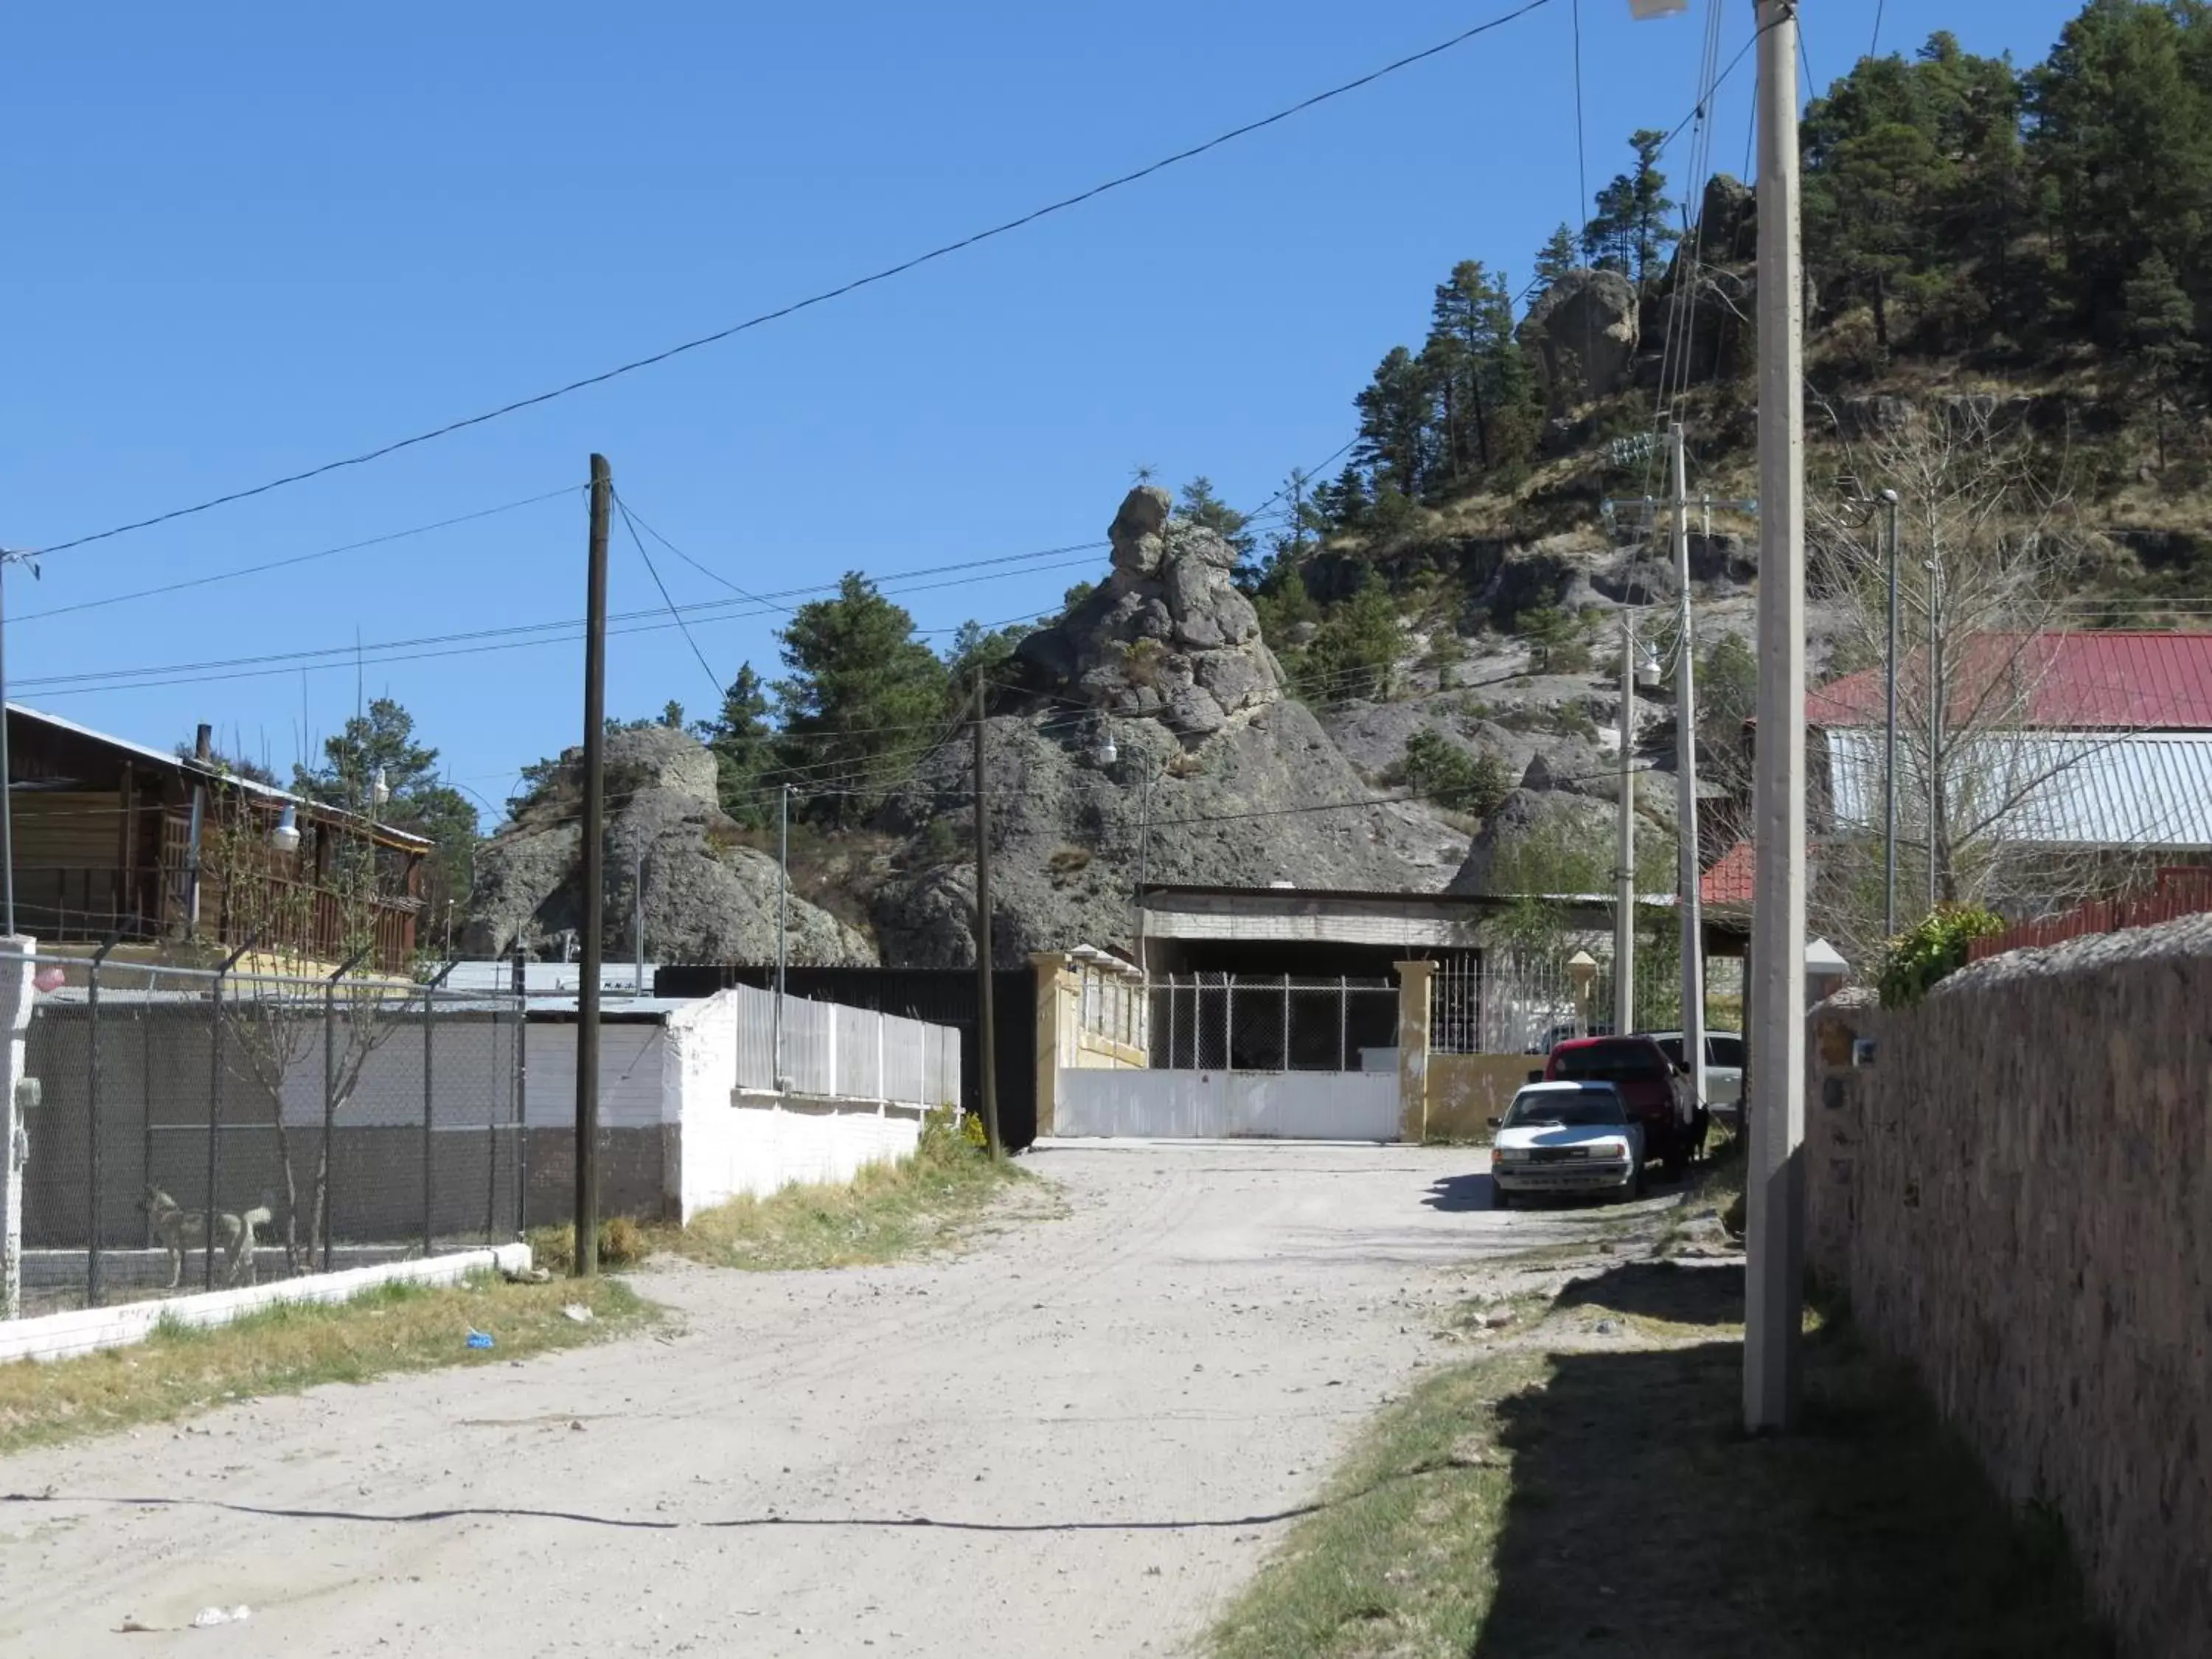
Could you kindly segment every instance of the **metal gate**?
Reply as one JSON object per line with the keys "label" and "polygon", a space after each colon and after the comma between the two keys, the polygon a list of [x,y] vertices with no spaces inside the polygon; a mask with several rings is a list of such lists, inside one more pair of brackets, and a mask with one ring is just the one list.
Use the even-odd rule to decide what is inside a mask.
{"label": "metal gate", "polygon": [[1395,1140],[1400,1135],[1400,1091],[1397,1073],[1256,1073],[1062,1068],[1058,1076],[1054,1130],[1060,1136],[1166,1139],[1255,1138],[1373,1141]]}

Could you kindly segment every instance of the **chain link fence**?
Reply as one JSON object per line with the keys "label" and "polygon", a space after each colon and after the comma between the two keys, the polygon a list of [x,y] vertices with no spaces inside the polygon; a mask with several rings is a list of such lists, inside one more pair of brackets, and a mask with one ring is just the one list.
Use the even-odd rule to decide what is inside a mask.
{"label": "chain link fence", "polygon": [[1152,983],[1152,1065],[1155,1069],[1244,1072],[1355,1071],[1395,1066],[1399,989],[1393,981],[1236,975],[1215,973],[1155,981]]}
{"label": "chain link fence", "polygon": [[38,991],[27,1039],[27,1075],[38,1080],[38,1103],[25,1111],[22,1313],[32,1315],[327,1271],[511,1239],[520,1231],[528,1152],[523,1124],[522,1016],[515,998],[342,974],[311,980],[237,968],[227,972],[49,956],[35,958]]}
{"label": "chain link fence", "polygon": [[[1554,951],[1525,954],[1511,952],[1447,957],[1438,962],[1431,981],[1431,1049],[1446,1054],[1545,1054],[1554,1042],[1577,1036],[1613,1035],[1615,1015],[1613,966],[1609,958],[1592,960],[1579,976],[1563,954]],[[1633,1031],[1679,1029],[1682,1005],[1680,957],[1674,951],[1645,947],[1636,957]],[[1707,1021],[1712,1023],[1717,988],[1708,983]],[[1708,959],[1709,979],[1716,963],[1729,959]]]}

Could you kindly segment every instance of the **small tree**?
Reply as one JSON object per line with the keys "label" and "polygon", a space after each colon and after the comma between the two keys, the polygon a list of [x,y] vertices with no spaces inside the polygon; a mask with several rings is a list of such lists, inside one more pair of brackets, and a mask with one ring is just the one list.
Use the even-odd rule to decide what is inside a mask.
{"label": "small tree", "polygon": [[840,826],[878,804],[926,749],[931,728],[945,718],[947,678],[945,665],[915,635],[911,614],[883,597],[872,582],[855,571],[842,577],[836,597],[802,605],[779,635],[787,677],[775,684],[784,750],[793,769],[803,765],[816,793],[814,810]]}
{"label": "small tree", "polygon": [[1423,728],[1408,738],[1401,766],[1407,783],[1414,792],[1437,805],[1486,818],[1496,810],[1514,787],[1501,761],[1488,752],[1471,755],[1431,726]]}
{"label": "small tree", "polygon": [[774,733],[768,719],[769,702],[763,682],[747,660],[724,692],[721,704],[714,719],[696,723],[691,732],[713,754],[716,763],[718,801],[723,811],[739,823],[757,827],[769,817],[762,789],[774,769]]}
{"label": "small tree", "polygon": [[1628,140],[1638,158],[1632,171],[1617,176],[1597,193],[1595,214],[1583,232],[1583,249],[1595,266],[1629,276],[1640,286],[1649,281],[1655,267],[1680,236],[1668,222],[1676,205],[1666,194],[1667,180],[1656,164],[1668,135],[1654,130],[1638,130]]}
{"label": "small tree", "polygon": [[1241,560],[1249,558],[1256,545],[1255,538],[1247,528],[1247,515],[1231,507],[1216,494],[1209,478],[1201,474],[1183,485],[1178,501],[1179,516],[1194,525],[1214,531],[1237,552]]}
{"label": "small tree", "polygon": [[1581,262],[1573,231],[1568,224],[1562,222],[1535,255],[1534,272],[1536,288],[1540,290],[1547,289],[1579,266]]}
{"label": "small tree", "polygon": [[2166,466],[2168,420],[2187,378],[2201,367],[2205,354],[2195,337],[2195,308],[2164,256],[2154,249],[2144,258],[2124,289],[2122,325],[2127,357],[2138,386],[2154,408],[2160,469]]}

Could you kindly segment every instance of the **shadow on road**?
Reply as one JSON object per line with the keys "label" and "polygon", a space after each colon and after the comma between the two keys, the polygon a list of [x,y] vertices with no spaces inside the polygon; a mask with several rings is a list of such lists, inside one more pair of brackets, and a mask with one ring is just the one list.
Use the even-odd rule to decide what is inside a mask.
{"label": "shadow on road", "polygon": [[1488,1173],[1472,1173],[1440,1178],[1431,1185],[1422,1201],[1427,1206],[1447,1213],[1497,1209],[1495,1182]]}
{"label": "shadow on road", "polygon": [[[1747,1439],[1740,1430],[1741,1344],[1729,1339],[1658,1349],[1552,1352],[1544,1382],[1498,1401],[1495,1432],[1512,1468],[1494,1556],[1497,1594],[1469,1659],[1526,1659],[1571,1651],[1682,1659],[1740,1654],[1914,1659],[1973,1656],[2082,1659],[2110,1651],[2085,1614],[2063,1536],[2049,1523],[2011,1513],[1902,1373],[1863,1352],[1844,1331],[1808,1337],[1803,1431],[1786,1438]],[[1574,1286],[1565,1302],[1691,1325],[1730,1325],[1741,1319],[1741,1271],[1634,1262]]]}

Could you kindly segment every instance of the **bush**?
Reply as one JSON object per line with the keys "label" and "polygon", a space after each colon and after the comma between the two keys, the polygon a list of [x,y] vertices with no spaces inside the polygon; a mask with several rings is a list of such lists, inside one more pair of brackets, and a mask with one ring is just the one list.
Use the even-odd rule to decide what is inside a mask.
{"label": "bush", "polygon": [[1966,964],[1972,941],[2002,931],[2004,924],[1996,915],[1976,907],[1943,904],[1890,942],[1879,982],[1881,1005],[1888,1009],[1917,1005],[1933,986]]}
{"label": "bush", "polygon": [[[620,1269],[639,1265],[653,1252],[650,1240],[637,1222],[626,1215],[604,1218],[597,1224],[598,1262],[603,1269]],[[569,1271],[575,1262],[574,1224],[532,1230],[527,1236],[534,1264],[560,1274]]]}
{"label": "bush", "polygon": [[1490,753],[1471,756],[1432,728],[1424,728],[1407,739],[1401,769],[1410,788],[1439,806],[1487,817],[1510,793],[1511,784],[1501,763]]}

